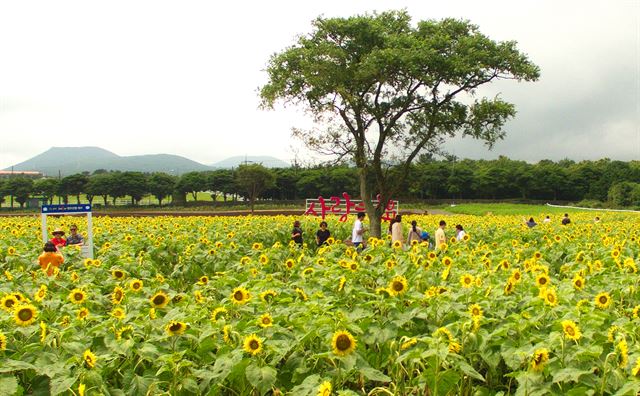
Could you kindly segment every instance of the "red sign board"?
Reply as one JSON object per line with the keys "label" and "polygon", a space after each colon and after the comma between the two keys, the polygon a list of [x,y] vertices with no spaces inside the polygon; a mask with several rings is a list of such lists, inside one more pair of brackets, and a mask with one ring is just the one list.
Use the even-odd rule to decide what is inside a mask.
{"label": "red sign board", "polygon": [[[349,213],[365,212],[365,203],[361,200],[352,200],[348,194],[344,192],[341,197],[333,196],[329,198],[325,198],[321,196],[316,199],[307,199],[305,215],[321,216],[324,220],[327,214],[341,215],[339,220],[343,222],[347,220]],[[399,208],[399,202],[396,200],[388,200],[384,208],[382,220],[391,220],[397,215]],[[381,205],[379,197],[371,202],[377,207]]]}

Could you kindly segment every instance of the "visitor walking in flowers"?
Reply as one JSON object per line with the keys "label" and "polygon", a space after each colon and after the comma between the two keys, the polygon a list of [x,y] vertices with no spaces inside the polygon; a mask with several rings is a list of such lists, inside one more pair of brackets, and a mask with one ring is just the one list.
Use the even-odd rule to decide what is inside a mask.
{"label": "visitor walking in flowers", "polygon": [[444,230],[446,227],[446,223],[443,219],[439,222],[439,226],[435,233],[435,236],[436,248],[442,248],[440,247],[446,244],[446,236]]}

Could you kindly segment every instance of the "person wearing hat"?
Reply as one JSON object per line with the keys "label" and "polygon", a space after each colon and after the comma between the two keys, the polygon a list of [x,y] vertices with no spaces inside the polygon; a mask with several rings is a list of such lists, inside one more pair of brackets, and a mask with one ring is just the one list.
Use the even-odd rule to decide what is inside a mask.
{"label": "person wearing hat", "polygon": [[52,232],[53,238],[49,241],[53,243],[57,250],[58,248],[66,246],[66,239],[63,237],[65,233],[62,229],[58,228],[57,228]]}

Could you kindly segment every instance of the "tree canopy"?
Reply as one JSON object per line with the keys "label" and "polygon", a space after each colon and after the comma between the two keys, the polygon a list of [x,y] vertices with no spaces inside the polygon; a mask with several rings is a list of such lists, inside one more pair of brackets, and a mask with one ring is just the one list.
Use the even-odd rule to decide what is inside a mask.
{"label": "tree canopy", "polygon": [[[313,23],[313,32],[299,38],[296,44],[272,56],[267,67],[269,82],[261,88],[260,95],[265,107],[272,108],[277,101],[301,105],[311,112],[324,127],[295,133],[312,149],[341,158],[348,157],[359,168],[360,194],[371,217],[372,234],[379,236],[382,208],[376,209],[368,199],[377,193],[386,201],[404,183],[411,163],[420,153],[437,151],[446,138],[459,134],[483,140],[490,146],[504,135],[503,124],[516,113],[513,105],[498,98],[474,98],[478,87],[499,79],[537,80],[540,69],[517,50],[515,41],[496,42],[483,35],[476,26],[467,21],[451,19],[419,21],[415,27],[406,11],[390,11],[377,14],[340,18],[317,18]],[[401,166],[400,172],[388,172],[392,164]],[[375,184],[369,187],[368,178],[371,173]]]}

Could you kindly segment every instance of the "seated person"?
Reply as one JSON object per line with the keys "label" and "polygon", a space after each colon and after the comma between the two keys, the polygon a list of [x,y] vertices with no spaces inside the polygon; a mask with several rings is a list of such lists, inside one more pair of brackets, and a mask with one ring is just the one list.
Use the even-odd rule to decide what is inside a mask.
{"label": "seated person", "polygon": [[42,269],[47,272],[47,275],[50,276],[54,274],[54,268],[59,268],[62,263],[64,262],[64,258],[61,253],[58,252],[53,242],[50,241],[45,243],[42,254],[38,258],[39,264]]}
{"label": "seated person", "polygon": [[70,234],[67,238],[66,241],[66,246],[75,245],[82,245],[84,242],[83,236],[77,232],[77,225],[73,223],[70,227]]}
{"label": "seated person", "polygon": [[64,236],[65,232],[59,228],[57,228],[52,232],[53,238],[49,241],[53,243],[56,248],[64,247],[66,244],[66,239],[62,236]]}

